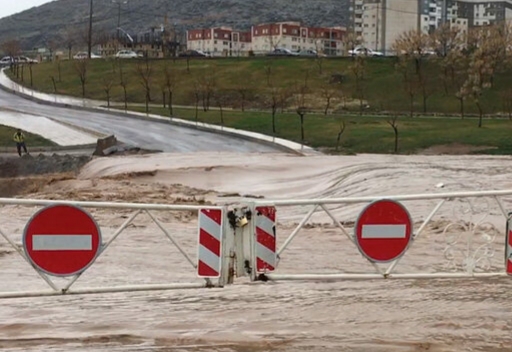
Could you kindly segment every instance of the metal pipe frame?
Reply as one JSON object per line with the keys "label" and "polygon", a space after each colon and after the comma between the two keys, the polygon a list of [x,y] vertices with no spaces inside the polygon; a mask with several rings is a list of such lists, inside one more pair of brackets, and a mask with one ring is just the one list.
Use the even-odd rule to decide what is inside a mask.
{"label": "metal pipe frame", "polygon": [[[205,206],[187,205],[150,204],[138,203],[108,202],[73,201],[50,200],[28,199],[0,198],[0,205],[14,205],[37,206],[60,205],[72,205],[87,208],[119,209],[151,210],[184,211],[198,211],[206,207]],[[208,206],[209,209],[223,209],[223,207],[217,206]]]}
{"label": "metal pipe frame", "polygon": [[476,278],[484,278],[505,277],[508,275],[504,272],[480,273],[471,273],[461,272],[459,273],[427,273],[405,274],[363,274],[349,273],[327,274],[265,274],[266,278],[272,281],[327,281],[350,280],[365,280],[388,279],[433,279]]}
{"label": "metal pipe frame", "polygon": [[209,286],[205,283],[175,283],[173,284],[136,285],[123,286],[88,288],[79,288],[74,290],[46,291],[32,291],[10,292],[0,292],[0,299],[19,298],[39,297],[60,296],[74,295],[95,294],[111,293],[130,292],[153,291],[160,291],[180,289],[211,288],[217,286]]}
{"label": "metal pipe frame", "polygon": [[256,201],[254,205],[259,206],[267,205],[270,206],[289,206],[304,205],[327,204],[341,204],[339,203],[350,204],[367,202],[371,202],[382,199],[386,199],[398,201],[423,200],[449,198],[465,198],[474,197],[501,196],[512,195],[512,190],[495,190],[493,191],[456,192],[409,195],[395,195],[372,197],[358,197],[336,198],[327,198],[298,200],[274,200]]}

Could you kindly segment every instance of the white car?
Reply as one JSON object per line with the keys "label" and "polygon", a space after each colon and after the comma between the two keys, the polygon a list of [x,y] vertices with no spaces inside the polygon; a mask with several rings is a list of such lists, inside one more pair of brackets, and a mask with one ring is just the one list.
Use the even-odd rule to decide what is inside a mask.
{"label": "white car", "polygon": [[135,52],[131,50],[122,50],[118,52],[117,52],[115,56],[117,58],[137,58],[142,57],[142,54],[138,54]]}
{"label": "white car", "polygon": [[[73,56],[73,59],[79,60],[83,60],[88,58],[88,53],[86,52],[79,52]],[[97,59],[102,58],[102,57],[96,54],[92,53],[91,54],[91,59]]]}
{"label": "white car", "polygon": [[357,56],[361,55],[368,56],[372,57],[377,56],[379,57],[384,56],[382,52],[371,50],[373,49],[362,47],[363,46],[358,46],[353,49],[349,50],[349,55],[353,56]]}
{"label": "white car", "polygon": [[4,57],[0,60],[0,66],[4,66],[11,65],[14,61],[12,57],[8,56]]}

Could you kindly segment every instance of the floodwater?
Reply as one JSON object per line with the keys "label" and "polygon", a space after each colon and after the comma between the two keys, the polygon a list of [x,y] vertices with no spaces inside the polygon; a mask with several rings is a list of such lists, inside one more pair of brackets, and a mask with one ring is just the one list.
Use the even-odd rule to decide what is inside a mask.
{"label": "floodwater", "polygon": [[[299,282],[250,282],[245,278],[237,278],[234,285],[220,288],[0,300],[0,351],[352,351],[512,351],[512,303],[510,299],[511,278],[504,277],[491,279],[381,280]],[[80,180],[53,184],[33,197],[118,200],[113,194],[131,193],[135,201],[161,202],[176,183],[199,188],[202,176],[206,191],[191,190],[195,197],[232,203],[236,198],[233,193],[269,197],[274,193],[280,198],[326,196],[326,188],[334,196],[375,195],[472,190],[507,189],[511,175],[505,166],[511,159],[492,157],[390,157],[386,156],[336,157],[237,156],[226,154],[222,158],[164,155],[122,158],[96,160],[84,169]],[[479,259],[475,271],[501,272],[504,265],[504,218],[493,198],[472,204],[473,211],[467,212],[460,201],[449,201],[411,246],[396,269],[398,273],[443,272],[462,269],[468,258]],[[141,214],[75,283],[74,288],[155,283],[201,282],[190,265],[147,215]],[[297,236],[282,254],[278,272],[282,274],[317,273],[372,273],[374,269],[343,234],[318,214]],[[0,292],[46,290],[48,286],[5,241],[0,240]],[[197,236],[196,217],[191,213],[153,212],[165,227],[181,243],[188,254],[195,259]],[[19,245],[24,226],[36,208],[6,205],[0,211],[0,229]],[[107,241],[132,212],[127,210],[120,211],[91,209]],[[278,243],[282,244],[309,207],[278,208]],[[405,201],[417,228],[437,202]],[[344,221],[348,230],[365,203],[348,207],[330,206],[336,216]],[[447,225],[459,219],[465,220],[466,230],[446,230]],[[129,171],[139,171],[160,170],[155,174],[135,174],[124,178],[119,175]],[[510,196],[501,200],[508,210],[511,204]],[[481,219],[483,213],[491,214],[486,225]],[[98,178],[118,174],[118,180]],[[468,222],[480,224],[475,231]],[[443,189],[434,188],[441,182],[445,183]],[[55,280],[61,288],[65,281]],[[207,163],[215,167],[206,171]]]}

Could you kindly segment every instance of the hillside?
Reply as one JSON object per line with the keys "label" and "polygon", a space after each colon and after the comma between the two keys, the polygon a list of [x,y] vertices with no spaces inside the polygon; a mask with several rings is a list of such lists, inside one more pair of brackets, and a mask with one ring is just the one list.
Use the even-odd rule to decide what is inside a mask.
{"label": "hillside", "polygon": [[[183,33],[186,29],[226,25],[242,30],[250,28],[250,25],[265,22],[285,20],[300,20],[309,25],[330,26],[348,24],[348,16],[349,0],[278,0],[190,0],[186,1],[176,0],[128,0],[126,4],[121,4],[121,27],[133,34],[146,30],[153,26],[158,26],[164,23],[164,18],[167,13],[169,26],[174,26],[177,32]],[[17,38],[24,49],[47,45],[65,47],[67,39],[73,34],[75,41],[84,43],[89,13],[89,0],[57,0],[8,17],[0,19],[0,44],[9,39]],[[111,0],[94,0],[94,28],[109,31],[116,31],[119,6]]]}

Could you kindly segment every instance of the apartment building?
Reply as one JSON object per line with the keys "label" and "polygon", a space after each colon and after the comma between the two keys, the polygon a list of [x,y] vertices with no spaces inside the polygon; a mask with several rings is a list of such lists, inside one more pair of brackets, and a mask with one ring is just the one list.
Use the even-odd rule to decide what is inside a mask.
{"label": "apartment building", "polygon": [[445,23],[458,28],[464,32],[472,27],[489,25],[506,21],[512,21],[512,0],[352,0],[350,9],[353,32],[362,44],[374,50],[378,50],[388,54],[392,54],[391,47],[401,33],[414,29],[420,30],[424,33],[432,33],[437,28]]}
{"label": "apartment building", "polygon": [[228,27],[222,27],[206,29],[196,29],[187,31],[187,49],[192,50],[199,50],[209,53],[213,56],[246,56],[250,53],[257,55],[267,53],[278,47],[285,48],[294,51],[311,49],[324,54],[334,56],[343,54],[343,39],[346,29],[342,27],[310,27],[302,26],[300,22],[279,22],[252,26],[250,31],[246,32],[240,31],[234,31]]}
{"label": "apartment building", "polygon": [[278,23],[272,23],[255,25],[251,27],[252,43],[252,49],[255,54],[264,54],[276,48],[285,48],[292,51],[309,50],[315,50],[320,53],[331,56],[343,55],[343,37],[347,30],[343,27],[312,27],[302,26],[300,22],[280,22]]}
{"label": "apartment building", "polygon": [[419,9],[417,0],[354,0],[353,4],[354,12],[352,17],[354,22],[354,32],[360,42],[365,46],[371,49],[383,52],[385,55],[393,53],[391,49],[393,44],[402,33],[409,30],[418,28],[419,22]]}

